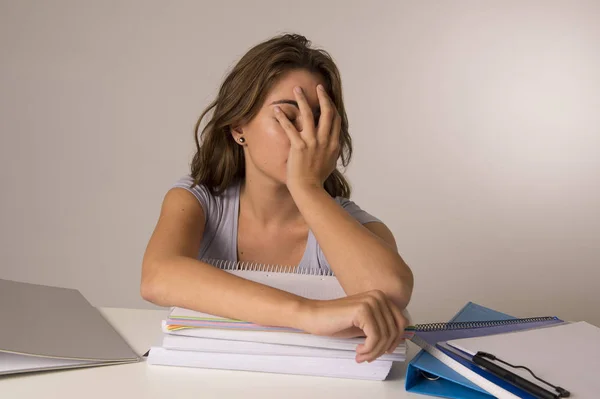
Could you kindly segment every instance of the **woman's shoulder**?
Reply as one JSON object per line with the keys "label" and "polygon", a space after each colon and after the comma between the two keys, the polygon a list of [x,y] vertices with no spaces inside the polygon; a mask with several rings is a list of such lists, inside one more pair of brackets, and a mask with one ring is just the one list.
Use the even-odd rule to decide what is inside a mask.
{"label": "woman's shoulder", "polygon": [[356,203],[348,198],[337,196],[334,200],[354,218],[362,224],[373,222],[380,222],[382,221],[371,213],[363,209]]}
{"label": "woman's shoulder", "polygon": [[190,175],[185,175],[180,178],[173,184],[172,188],[179,188],[184,189],[194,195],[202,207],[207,217],[215,212],[220,213],[229,208],[229,204],[233,204],[237,199],[238,192],[237,188],[238,184],[233,184],[219,194],[214,193],[209,187],[204,184],[195,184],[193,177]]}

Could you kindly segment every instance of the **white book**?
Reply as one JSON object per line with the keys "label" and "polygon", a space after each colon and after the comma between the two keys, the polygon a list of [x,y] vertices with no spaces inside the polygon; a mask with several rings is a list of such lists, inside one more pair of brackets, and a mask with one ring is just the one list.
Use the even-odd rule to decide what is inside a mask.
{"label": "white book", "polygon": [[[164,333],[177,336],[218,339],[234,341],[243,341],[307,347],[333,349],[349,351],[354,351],[358,345],[365,342],[365,338],[338,338],[300,333],[261,331],[227,330],[223,330],[208,328],[191,328],[173,331],[169,331],[164,320],[162,324]],[[403,342],[395,349],[394,354],[403,356],[406,352],[406,346]]]}
{"label": "white book", "polygon": [[[521,365],[529,368],[540,378],[570,391],[572,399],[583,398],[597,398],[600,394],[600,379],[598,375],[600,368],[600,328],[594,326],[585,322],[576,322],[550,326],[545,328],[479,337],[452,340],[447,342],[450,346],[474,356],[479,351],[490,353],[502,360],[514,365]],[[524,370],[511,368],[499,363],[499,365],[548,390],[553,390],[536,380],[532,375]]]}
{"label": "white book", "polygon": [[155,365],[206,368],[276,373],[315,376],[371,380],[384,380],[389,373],[392,365],[391,361],[376,360],[370,363],[358,363],[353,359],[346,359],[298,356],[284,356],[262,355],[200,352],[172,350],[159,347],[152,347],[148,359],[148,364]]}
{"label": "white book", "polygon": [[[352,350],[344,350],[296,346],[276,344],[241,341],[235,341],[219,339],[201,338],[180,336],[165,334],[163,338],[162,347],[166,349],[175,350],[194,351],[218,353],[231,353],[261,355],[274,356],[299,356],[329,358],[350,359],[355,359],[357,353]],[[378,360],[391,361],[405,361],[405,353],[394,353],[381,355]]]}

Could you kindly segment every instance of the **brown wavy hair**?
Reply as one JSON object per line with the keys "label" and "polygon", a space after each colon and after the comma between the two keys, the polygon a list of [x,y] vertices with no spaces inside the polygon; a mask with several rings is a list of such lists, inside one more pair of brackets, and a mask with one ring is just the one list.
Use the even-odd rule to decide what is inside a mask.
{"label": "brown wavy hair", "polygon": [[[341,163],[344,168],[349,164],[352,153],[352,142],[348,130],[348,121],[343,102],[341,77],[338,69],[329,53],[324,50],[311,47],[311,41],[302,35],[289,33],[274,37],[253,47],[243,56],[226,76],[215,99],[201,114],[195,126],[195,141],[197,151],[191,163],[191,176],[196,184],[204,185],[215,194],[220,194],[232,183],[245,177],[245,157],[242,147],[237,144],[231,134],[232,128],[249,122],[259,111],[266,98],[268,92],[283,74],[291,70],[303,69],[323,76],[325,87],[341,117],[340,148]],[[350,185],[341,172],[336,168],[327,178],[324,184],[325,190],[333,197],[339,196],[349,198],[351,193]],[[200,126],[203,119],[212,109],[214,113],[200,134]]]}

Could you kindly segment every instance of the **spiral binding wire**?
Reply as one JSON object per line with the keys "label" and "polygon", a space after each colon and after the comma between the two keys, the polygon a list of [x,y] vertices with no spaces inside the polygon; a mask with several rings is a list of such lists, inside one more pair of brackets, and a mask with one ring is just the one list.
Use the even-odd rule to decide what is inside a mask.
{"label": "spiral binding wire", "polygon": [[261,264],[262,263],[231,261],[227,260],[206,258],[208,259],[202,259],[203,262],[210,264],[222,270],[229,271],[252,271],[276,273],[308,275],[323,276],[334,276],[333,271],[320,269],[306,269],[296,266],[292,267],[279,265]]}
{"label": "spiral binding wire", "polygon": [[[322,276],[335,276],[332,270],[314,269],[302,269],[297,266],[293,267],[278,265],[264,264],[253,262],[244,262],[219,259],[203,258],[202,261],[222,270],[229,271],[252,271],[273,273],[292,274]],[[523,318],[503,320],[455,322],[416,324],[406,328],[406,332],[413,333],[416,331],[421,332],[429,332],[453,330],[490,327],[555,320],[560,320],[556,317],[532,317],[528,318]]]}
{"label": "spiral binding wire", "polygon": [[421,332],[426,332],[443,331],[465,329],[492,327],[517,324],[539,322],[554,320],[559,320],[555,317],[532,317],[528,318],[524,318],[504,320],[479,321],[459,322],[432,323],[422,324],[416,324],[409,329]]}

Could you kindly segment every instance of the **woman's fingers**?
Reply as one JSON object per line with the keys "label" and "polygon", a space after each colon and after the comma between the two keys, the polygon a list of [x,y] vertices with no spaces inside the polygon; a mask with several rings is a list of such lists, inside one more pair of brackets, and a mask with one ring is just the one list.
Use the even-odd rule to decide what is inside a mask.
{"label": "woman's fingers", "polygon": [[383,354],[389,350],[397,339],[398,339],[399,331],[395,317],[393,313],[392,307],[396,306],[382,293],[383,297],[381,302],[382,308],[382,312],[385,318],[387,324],[388,332],[388,337],[383,347],[382,354]]}
{"label": "woman's fingers", "polygon": [[395,305],[388,299],[389,305],[394,318],[397,329],[397,336],[390,347],[387,349],[387,353],[393,353],[400,343],[404,341],[404,330],[408,322],[407,320],[398,307]]}
{"label": "woman's fingers", "polygon": [[372,355],[374,356],[372,361],[385,353],[392,343],[396,336],[396,329],[395,322],[387,303],[387,298],[383,292],[377,290],[370,293],[370,300],[372,305],[375,309],[375,316],[379,323],[381,334],[380,341]]}
{"label": "woman's fingers", "polygon": [[332,129],[337,111],[334,107],[332,102],[322,85],[317,85],[317,93],[319,101],[321,113],[317,128],[317,139],[320,144],[327,147],[331,141],[335,140]]}
{"label": "woman's fingers", "polygon": [[[342,337],[348,337],[365,336],[365,341],[356,347],[356,361],[359,362],[375,360],[387,352],[391,354],[404,338],[403,332],[408,321],[396,305],[380,290],[375,290],[350,296],[327,302],[326,304],[336,305],[337,309],[333,314],[339,314],[339,327],[329,333],[333,336]],[[325,319],[330,325],[332,316],[330,314]],[[351,319],[346,318],[351,315]]]}
{"label": "woman's fingers", "polygon": [[[361,354],[364,356],[364,360],[373,361],[384,353],[389,346],[388,341],[389,334],[387,322],[381,307],[380,299],[374,295],[368,295],[365,299],[365,303],[368,307],[371,314],[373,322],[378,332],[376,339],[370,346],[365,345],[365,347]],[[369,334],[365,329],[365,334],[367,334],[367,338],[365,344],[369,338]]]}
{"label": "woman's fingers", "polygon": [[292,122],[291,122],[280,108],[281,107],[276,106],[274,110],[275,112],[275,116],[280,124],[284,130],[289,139],[292,146],[299,149],[304,148],[305,144]]}
{"label": "woman's fingers", "polygon": [[366,336],[364,344],[359,344],[356,349],[357,355],[355,360],[359,363],[370,359],[370,354],[376,347],[380,339],[379,325],[375,319],[371,308],[366,302],[360,302],[360,307],[355,316],[354,325],[362,330]]}
{"label": "woman's fingers", "polygon": [[300,112],[300,116],[302,120],[302,130],[300,134],[303,140],[310,146],[317,144],[317,138],[315,132],[314,120],[314,116],[309,104],[303,92],[301,87],[298,86],[294,88],[294,92],[299,108]]}
{"label": "woman's fingers", "polygon": [[339,153],[341,146],[340,141],[341,127],[341,123],[342,119],[336,109],[330,138],[329,145],[331,149],[336,155],[336,160],[339,155]]}

